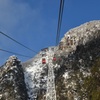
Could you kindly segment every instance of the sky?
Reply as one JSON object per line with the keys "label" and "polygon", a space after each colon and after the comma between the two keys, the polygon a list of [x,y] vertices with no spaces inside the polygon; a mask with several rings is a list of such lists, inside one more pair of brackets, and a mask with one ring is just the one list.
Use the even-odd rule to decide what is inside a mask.
{"label": "sky", "polygon": [[[56,42],[56,36],[57,30],[58,18],[59,10],[60,0],[0,0],[0,31],[1,31],[13,38],[19,42],[32,49],[37,52],[38,52],[43,48],[51,46],[54,46]],[[63,15],[62,20],[61,30],[60,35],[60,39],[63,37],[65,33],[71,29],[76,27],[86,22],[88,22],[94,20],[99,20],[100,18],[100,0],[65,0]],[[1,34],[0,35],[0,49],[4,49],[10,51],[33,57],[37,54],[33,52],[32,52],[9,39]],[[0,52],[0,65],[4,64],[5,62],[9,57],[10,56],[15,54],[11,54],[1,51]],[[15,55],[23,62],[24,62],[30,59],[31,58],[27,58]]]}

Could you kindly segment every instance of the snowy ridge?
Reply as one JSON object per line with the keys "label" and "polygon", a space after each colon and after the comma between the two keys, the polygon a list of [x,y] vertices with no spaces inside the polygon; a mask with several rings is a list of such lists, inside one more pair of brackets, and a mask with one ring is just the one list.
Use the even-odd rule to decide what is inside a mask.
{"label": "snowy ridge", "polygon": [[27,100],[27,96],[28,98],[26,88],[24,80],[24,75],[22,67],[20,62],[16,56],[10,56],[9,58],[3,66],[3,67],[0,68],[0,100]]}
{"label": "snowy ridge", "polygon": [[[56,82],[56,94],[57,100],[62,100],[62,96],[65,98],[69,100],[86,100],[87,97],[84,97],[86,88],[81,87],[85,84],[84,81],[85,81],[87,77],[91,77],[92,73],[91,75],[90,67],[93,61],[97,56],[100,51],[99,46],[98,38],[100,35],[100,21],[93,21],[84,24],[80,26],[70,30],[65,34],[64,38],[62,38],[61,43],[56,47],[56,52],[52,52],[52,50],[49,46],[49,52],[47,51],[45,52],[49,55],[52,54],[50,55],[56,54],[56,56],[58,60],[55,64],[54,66],[57,84]],[[48,73],[49,59],[51,58],[46,55],[45,54],[46,64],[42,64],[42,54],[44,54],[44,51],[42,51],[32,59],[24,63],[24,67],[25,81],[27,87],[29,98],[29,100],[44,100],[48,93],[48,97],[50,97],[51,96],[49,92],[46,90],[51,91],[46,87],[50,87],[50,85],[48,85],[51,78],[49,79],[47,75]],[[91,47],[96,47],[96,49],[94,48]],[[42,94],[41,91],[41,90],[43,90]],[[50,64],[52,62],[51,60]],[[53,63],[50,65],[51,66]],[[59,63],[59,67],[58,65]]]}
{"label": "snowy ridge", "polygon": [[[64,36],[61,40],[62,44],[63,42],[64,48],[67,49],[65,50],[69,52],[70,51],[76,50],[76,47],[81,44],[85,45],[86,43],[92,40],[98,38],[96,37],[100,36],[99,32],[100,30],[100,20],[95,20],[97,21],[91,21],[83,24],[75,28],[71,29],[67,32],[66,32]],[[70,47],[69,49],[68,47],[69,45]],[[67,45],[67,48],[66,46]]]}
{"label": "snowy ridge", "polygon": [[43,67],[45,67],[45,65],[43,66],[41,62],[41,58],[39,58],[38,57],[37,62],[33,62],[32,65],[30,65],[25,68],[25,73],[24,71],[25,77],[25,82],[27,86],[29,98],[31,98],[28,100],[35,100],[33,99],[37,98],[37,93],[39,92],[40,86],[40,77],[42,70],[43,72]]}
{"label": "snowy ridge", "polygon": [[[25,66],[24,68],[25,82],[27,87],[29,98],[29,100],[37,100],[38,96],[39,95],[41,90],[43,91],[43,94],[46,94],[47,82],[47,73],[48,61],[48,57],[49,56],[45,55],[46,63],[47,64],[42,64],[42,54],[44,54],[44,51],[41,51],[38,55],[34,56],[36,57],[32,59],[23,64],[23,66]],[[46,51],[46,54],[48,54],[48,52],[53,53],[55,53],[50,49],[53,47],[49,48],[51,47],[47,48],[50,50]],[[28,67],[27,65],[28,62]],[[26,64],[26,66],[24,65]]]}

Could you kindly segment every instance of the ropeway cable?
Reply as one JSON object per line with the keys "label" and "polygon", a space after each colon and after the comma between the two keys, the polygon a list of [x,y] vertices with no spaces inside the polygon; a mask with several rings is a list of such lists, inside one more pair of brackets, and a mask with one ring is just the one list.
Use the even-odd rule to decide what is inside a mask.
{"label": "ropeway cable", "polygon": [[5,36],[18,44],[31,51],[37,54],[37,52],[26,46],[16,40],[4,33],[0,31],[0,35],[1,34]]}
{"label": "ropeway cable", "polygon": [[60,0],[60,6],[59,11],[58,24],[57,29],[56,42],[56,46],[58,44],[60,35],[61,25],[63,12],[64,6],[64,0]]}
{"label": "ropeway cable", "polygon": [[10,51],[2,49],[0,49],[0,51],[6,52],[12,54],[13,54],[24,57],[28,58],[32,58],[32,57],[21,54]]}

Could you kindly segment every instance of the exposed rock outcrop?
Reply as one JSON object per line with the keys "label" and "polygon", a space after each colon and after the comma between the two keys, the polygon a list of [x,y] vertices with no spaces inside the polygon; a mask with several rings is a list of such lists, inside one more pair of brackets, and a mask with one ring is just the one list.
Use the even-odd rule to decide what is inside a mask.
{"label": "exposed rock outcrop", "polygon": [[2,67],[0,67],[0,100],[27,100],[28,97],[27,94],[26,86],[24,80],[24,76],[22,67],[19,60],[18,61],[17,57],[13,56],[12,55]]}
{"label": "exposed rock outcrop", "polygon": [[[49,59],[48,53],[55,55],[50,58],[51,59],[52,59],[50,63],[53,63],[55,75],[55,80],[56,94],[57,100],[99,100],[100,98],[100,21],[98,20],[99,21],[94,21],[88,22],[80,26],[75,28],[68,31],[61,40],[60,44],[56,47],[48,47],[46,51],[44,49],[39,52],[35,57],[27,61],[22,64],[24,66],[21,66],[20,62],[15,56],[11,56],[7,61],[0,69],[0,100],[45,100],[46,97],[48,73],[48,65]],[[43,57],[45,59],[45,63],[43,65],[42,61]],[[47,95],[51,95],[49,93],[49,91]],[[53,57],[55,57],[54,61]]]}
{"label": "exposed rock outcrop", "polygon": [[[58,52],[60,53],[63,63],[58,63],[60,64],[60,68],[59,69],[55,71],[56,75],[57,97],[58,100],[62,100],[63,97],[63,100],[99,100],[100,96],[100,89],[98,84],[100,84],[100,21],[94,21],[86,23],[67,32],[61,42],[63,42],[62,50],[61,48]],[[70,43],[72,42],[71,39],[74,37],[77,39],[73,40],[73,41],[74,44]],[[69,40],[70,44],[66,44]],[[69,37],[71,38],[66,38]]]}

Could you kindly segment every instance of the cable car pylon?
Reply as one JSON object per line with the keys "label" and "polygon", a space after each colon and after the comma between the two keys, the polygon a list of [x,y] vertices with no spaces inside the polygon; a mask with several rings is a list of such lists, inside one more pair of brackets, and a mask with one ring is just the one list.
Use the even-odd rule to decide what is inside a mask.
{"label": "cable car pylon", "polygon": [[52,64],[52,60],[54,53],[53,55],[50,51],[50,53],[48,53],[48,70],[47,83],[47,87],[46,96],[46,100],[56,100],[56,95],[55,84],[55,80],[54,69],[54,65]]}

